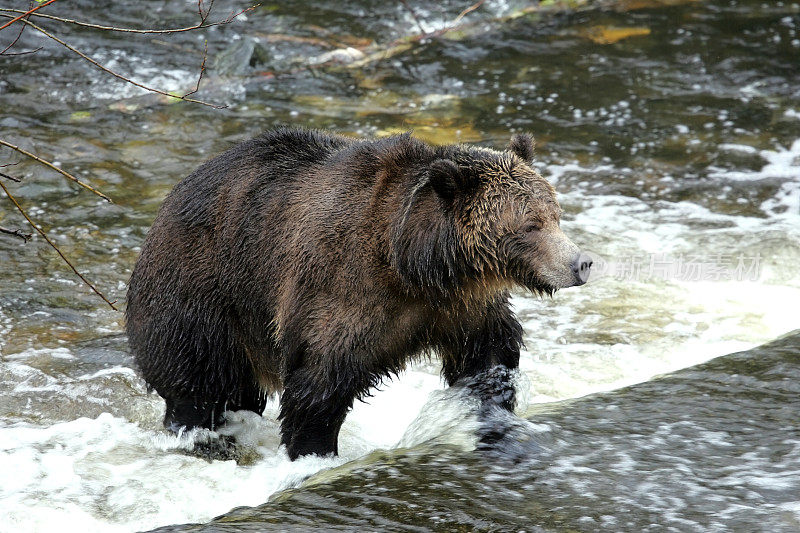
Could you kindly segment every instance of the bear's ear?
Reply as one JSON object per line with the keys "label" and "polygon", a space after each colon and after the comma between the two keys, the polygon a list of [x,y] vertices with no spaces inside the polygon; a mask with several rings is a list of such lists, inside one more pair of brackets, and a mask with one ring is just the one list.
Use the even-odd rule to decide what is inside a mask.
{"label": "bear's ear", "polygon": [[526,133],[519,133],[521,134],[516,134],[512,137],[507,149],[522,159],[529,164],[533,162],[535,142],[531,135]]}
{"label": "bear's ear", "polygon": [[445,159],[437,159],[429,166],[429,180],[435,192],[442,198],[446,200],[450,200],[454,198],[461,185],[462,177],[460,169],[453,161]]}

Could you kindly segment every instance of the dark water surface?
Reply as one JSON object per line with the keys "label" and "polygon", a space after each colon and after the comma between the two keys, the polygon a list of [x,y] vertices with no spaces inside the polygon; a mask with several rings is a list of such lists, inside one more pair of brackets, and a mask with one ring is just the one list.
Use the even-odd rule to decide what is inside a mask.
{"label": "dark water surface", "polygon": [[431,446],[374,453],[340,473],[326,472],[310,479],[304,486],[279,493],[263,506],[237,509],[205,525],[162,528],[158,531],[242,531],[300,529],[314,526],[345,529],[413,531],[447,530],[452,531],[595,531],[599,529],[621,531],[796,531],[799,527],[797,494],[800,487],[800,427],[797,416],[800,405],[799,331],[771,343],[617,391],[534,408],[526,414],[528,420],[507,426],[507,438],[495,447],[467,453]]}
{"label": "dark water surface", "polygon": [[[800,341],[797,331],[800,294],[800,2],[620,0],[567,10],[514,1],[488,1],[458,30],[437,38],[402,40],[420,31],[401,3],[316,1],[302,5],[265,2],[239,22],[195,32],[141,37],[39,22],[101,62],[144,83],[180,93],[193,88],[207,39],[208,67],[198,98],[230,105],[220,110],[148,94],[100,72],[62,48],[26,30],[18,49],[45,48],[28,56],[0,57],[0,137],[42,155],[113,197],[111,205],[53,173],[2,148],[2,171],[24,180],[3,182],[88,278],[122,306],[131,269],[156,210],[175,183],[206,159],[276,124],[295,124],[372,137],[408,130],[434,143],[469,142],[502,149],[513,131],[530,131],[538,139],[538,168],[555,185],[565,212],[562,227],[578,245],[596,253],[596,272],[590,283],[543,301],[521,293],[513,299],[527,337],[521,365],[519,420],[495,420],[508,436],[491,449],[475,449],[475,434],[482,428],[467,397],[442,388],[437,361],[420,361],[347,418],[337,459],[307,458],[291,464],[279,444],[274,402],[262,418],[238,413],[229,426],[248,452],[247,461],[208,461],[186,454],[194,436],[170,437],[159,429],[164,405],[134,373],[122,329],[122,318],[81,285],[41,238],[28,243],[0,234],[0,453],[2,530],[52,530],[67,521],[86,530],[130,531],[220,518],[197,529],[357,528],[403,530],[566,530],[795,531],[800,529],[800,439],[797,414]],[[46,12],[121,26],[178,27],[196,23],[191,3],[150,1],[110,5],[80,0],[49,5]],[[449,0],[434,8],[411,1],[426,32],[438,30],[468,5]],[[24,220],[0,197],[0,227],[24,227]],[[250,4],[226,0],[215,3],[216,19]],[[324,63],[348,53],[353,63]],[[0,49],[17,33],[2,31]]]}

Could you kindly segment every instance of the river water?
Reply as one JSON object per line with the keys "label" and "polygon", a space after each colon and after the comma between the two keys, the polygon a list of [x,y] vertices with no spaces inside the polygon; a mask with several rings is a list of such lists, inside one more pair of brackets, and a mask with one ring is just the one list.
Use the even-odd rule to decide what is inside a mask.
{"label": "river water", "polygon": [[[565,211],[562,226],[578,245],[595,253],[597,268],[590,283],[543,300],[519,293],[513,301],[526,329],[517,417],[479,416],[464,390],[443,388],[437,360],[418,362],[352,411],[342,430],[338,458],[306,457],[292,463],[278,446],[277,403],[269,403],[263,418],[245,412],[232,414],[227,431],[243,443],[237,461],[207,460],[188,452],[200,435],[169,436],[160,427],[164,403],[135,375],[122,330],[122,317],[82,286],[40,237],[28,243],[0,234],[0,531],[79,529],[95,531],[308,529],[524,531],[795,531],[800,529],[800,193],[800,3],[739,0],[609,2],[604,9],[526,10],[522,2],[487,1],[461,30],[393,49],[387,44],[420,31],[403,5],[316,1],[302,9],[268,2],[231,25],[168,36],[111,35],[40,21],[97,59],[142,82],[172,91],[192,89],[207,38],[210,65],[198,97],[230,106],[221,110],[151,96],[106,75],[28,31],[19,42],[20,50],[46,46],[34,55],[0,58],[0,137],[57,162],[115,199],[111,205],[4,148],[0,163],[21,162],[1,170],[24,181],[3,181],[80,270],[113,300],[124,303],[126,283],[141,243],[166,192],[201,161],[275,124],[297,124],[370,137],[411,129],[427,140],[503,147],[513,131],[529,131],[538,138],[537,167],[555,186]],[[191,3],[141,2],[110,7],[82,0],[47,7],[51,13],[123,25],[184,26],[193,24]],[[433,10],[411,1],[426,32],[439,29],[467,6],[450,1]],[[349,46],[370,53],[373,40],[391,51],[383,59],[352,64],[326,64],[330,52]],[[4,198],[0,226],[23,227],[22,219]],[[503,436],[493,446],[475,444],[487,426]],[[214,5],[219,17],[248,4],[228,1]]]}

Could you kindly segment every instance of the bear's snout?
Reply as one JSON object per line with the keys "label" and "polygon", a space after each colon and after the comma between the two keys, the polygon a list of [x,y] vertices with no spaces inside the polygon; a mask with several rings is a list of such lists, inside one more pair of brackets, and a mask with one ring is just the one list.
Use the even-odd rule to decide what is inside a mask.
{"label": "bear's snout", "polygon": [[587,253],[580,252],[572,263],[572,269],[575,275],[577,281],[575,285],[577,286],[585,284],[589,278],[591,266],[592,266],[593,262],[591,258]]}

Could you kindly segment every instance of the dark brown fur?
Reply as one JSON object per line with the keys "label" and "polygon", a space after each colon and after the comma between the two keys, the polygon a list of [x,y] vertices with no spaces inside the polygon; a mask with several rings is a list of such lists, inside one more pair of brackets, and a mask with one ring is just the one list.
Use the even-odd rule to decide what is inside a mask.
{"label": "dark brown fur", "polygon": [[552,244],[563,236],[557,228],[560,211],[552,187],[527,165],[533,152],[530,137],[515,136],[507,153],[463,146],[432,147],[406,134],[369,142],[312,131],[281,129],[243,143],[207,163],[177,185],[160,210],[131,277],[128,295],[127,329],[135,358],[146,381],[168,402],[165,423],[170,428],[219,425],[225,410],[248,409],[261,413],[268,395],[281,392],[282,439],[292,459],[302,454],[336,452],[338,430],[355,398],[362,397],[383,378],[401,370],[410,358],[429,351],[439,352],[448,384],[499,364],[512,369],[518,365],[522,329],[508,307],[508,291],[514,284],[547,293],[561,286],[562,253]]}

